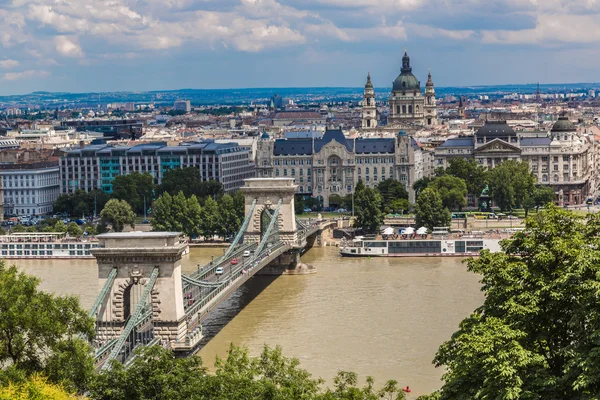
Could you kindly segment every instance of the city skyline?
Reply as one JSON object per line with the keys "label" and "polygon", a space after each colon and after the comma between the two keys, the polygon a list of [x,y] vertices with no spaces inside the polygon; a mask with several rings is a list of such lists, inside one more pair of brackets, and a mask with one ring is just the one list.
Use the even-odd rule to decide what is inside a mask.
{"label": "city skyline", "polygon": [[375,87],[389,87],[399,71],[404,48],[411,56],[414,73],[424,85],[429,68],[436,86],[476,86],[533,83],[577,83],[598,81],[595,66],[599,60],[594,48],[600,39],[594,28],[594,19],[600,12],[600,3],[575,4],[571,1],[497,0],[484,2],[449,0],[438,2],[431,0],[215,0],[202,1],[184,0],[130,2],[126,0],[106,1],[44,0],[24,1],[12,0],[0,6],[0,95],[23,94],[37,91],[74,92],[146,91],[185,88],[212,89],[286,87],[361,87],[369,71]]}

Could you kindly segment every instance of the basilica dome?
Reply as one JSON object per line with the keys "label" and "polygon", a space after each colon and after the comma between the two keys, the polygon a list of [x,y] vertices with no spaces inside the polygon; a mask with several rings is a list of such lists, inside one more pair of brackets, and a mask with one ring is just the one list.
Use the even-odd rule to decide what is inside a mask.
{"label": "basilica dome", "polygon": [[552,128],[550,132],[571,132],[576,131],[576,127],[574,125],[568,118],[568,117],[561,116],[562,117],[559,117],[557,123],[556,121]]}
{"label": "basilica dome", "polygon": [[412,69],[410,66],[410,59],[406,52],[405,53],[402,60],[403,64],[400,75],[396,79],[393,83],[393,91],[407,91],[420,90],[420,83],[416,77],[412,73]]}

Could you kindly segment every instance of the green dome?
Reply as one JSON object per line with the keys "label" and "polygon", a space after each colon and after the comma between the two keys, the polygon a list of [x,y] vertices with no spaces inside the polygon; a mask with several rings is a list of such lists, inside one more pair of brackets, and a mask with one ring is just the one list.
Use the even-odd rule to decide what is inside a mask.
{"label": "green dome", "polygon": [[396,79],[393,84],[393,91],[405,91],[420,90],[420,83],[416,77],[410,72],[408,73],[403,73],[399,75]]}
{"label": "green dome", "polygon": [[405,53],[402,59],[402,66],[401,73],[396,79],[393,83],[393,91],[405,91],[420,90],[420,83],[416,77],[412,73],[412,69],[410,65],[410,59],[406,52]]}
{"label": "green dome", "polygon": [[572,132],[576,131],[576,129],[572,122],[567,118],[569,117],[559,117],[558,120],[553,126],[551,130],[553,132]]}

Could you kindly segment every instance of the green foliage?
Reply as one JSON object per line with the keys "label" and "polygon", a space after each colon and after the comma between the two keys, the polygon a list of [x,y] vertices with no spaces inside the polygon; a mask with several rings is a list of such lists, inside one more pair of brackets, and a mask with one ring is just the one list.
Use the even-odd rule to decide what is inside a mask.
{"label": "green foliage", "polygon": [[48,379],[36,374],[30,377],[17,382],[10,382],[0,388],[0,400],[71,400],[75,398],[61,386],[48,382]]}
{"label": "green foliage", "polygon": [[71,216],[81,217],[85,215],[93,215],[94,211],[94,202],[96,202],[96,209],[101,210],[110,198],[108,194],[99,190],[95,190],[89,193],[83,190],[78,189],[73,194],[61,194],[53,205],[53,212],[58,213],[65,213]]}
{"label": "green foliage", "polygon": [[173,196],[182,191],[187,198],[194,195],[201,201],[207,197],[217,198],[223,194],[223,188],[220,182],[213,180],[205,181],[201,181],[200,170],[194,167],[184,167],[186,168],[171,169],[165,172],[161,184],[158,189],[159,193],[163,193],[167,192]]}
{"label": "green foliage", "polygon": [[136,216],[131,207],[125,200],[114,199],[109,200],[100,214],[103,223],[110,224],[112,225],[112,229],[116,232],[121,232],[124,228],[125,225],[130,225],[132,228],[135,227],[135,218]]}
{"label": "green foliage", "polygon": [[59,297],[38,290],[39,279],[18,272],[17,267],[7,267],[0,260],[0,307],[2,318],[0,318],[0,365],[10,365],[13,370],[12,375],[19,373],[27,375],[42,372],[50,377],[54,383],[63,382],[72,388],[83,388],[89,381],[93,372],[91,357],[91,348],[77,336],[80,335],[90,340],[94,334],[94,322],[80,306],[77,297]]}
{"label": "green foliage", "polygon": [[144,214],[144,195],[146,200],[146,208],[151,206],[153,193],[155,188],[153,175],[146,173],[142,173],[134,172],[127,175],[116,176],[112,183],[113,187],[113,198],[127,201],[135,212],[139,214]]}
{"label": "green foliage", "polygon": [[429,186],[438,192],[442,200],[443,205],[450,210],[454,210],[458,209],[459,211],[466,205],[467,187],[465,182],[463,179],[446,174],[436,178],[431,182]]}
{"label": "green foliage", "polygon": [[408,193],[405,188],[403,184],[396,180],[391,179],[387,179],[382,181],[377,185],[377,189],[381,195],[384,214],[393,211],[391,206],[392,202],[402,199],[408,199]]}
{"label": "green foliage", "polygon": [[50,232],[57,232],[62,233],[67,232],[67,225],[61,220],[60,220],[55,223],[55,225],[51,228]]}
{"label": "green foliage", "polygon": [[435,178],[425,177],[416,181],[413,185],[413,189],[415,193],[416,198],[418,198],[419,194],[425,189],[429,186],[430,182]]}
{"label": "green foliage", "polygon": [[416,223],[418,227],[426,226],[430,231],[435,227],[446,227],[450,226],[451,220],[451,212],[443,205],[441,197],[435,189],[431,188],[427,188],[422,190],[417,199],[415,206]]}
{"label": "green foliage", "polygon": [[0,227],[0,235],[6,235],[6,230],[2,227]]}
{"label": "green foliage", "polygon": [[67,233],[72,237],[78,237],[82,235],[83,233],[82,229],[74,222],[70,222],[68,226],[67,227]]}
{"label": "green foliage", "polygon": [[233,197],[234,207],[234,208],[238,217],[241,222],[245,219],[245,198],[241,191],[236,191]]}
{"label": "green foliage", "polygon": [[305,205],[304,196],[302,195],[296,195],[294,199],[294,210],[296,215],[300,215],[304,213]]}
{"label": "green foliage", "polygon": [[475,159],[453,158],[449,162],[449,166],[447,167],[445,172],[448,174],[461,179],[466,183],[468,193],[478,198],[487,185],[487,171],[485,167],[477,162]]}
{"label": "green foliage", "polygon": [[529,198],[533,196],[535,179],[526,162],[521,162],[513,160],[508,160],[497,166],[488,172],[489,186],[492,196],[496,204],[504,211],[530,204]]}
{"label": "green foliage", "polygon": [[241,226],[242,222],[236,209],[235,208],[235,204],[233,198],[228,194],[222,196],[219,200],[218,205],[220,217],[219,231],[218,233],[223,236],[231,235],[237,233]]}
{"label": "green foliage", "polygon": [[366,233],[378,233],[383,220],[383,214],[381,210],[382,206],[382,201],[381,196],[376,189],[364,188],[355,193],[355,214],[357,218],[355,222],[356,227],[363,230]]}
{"label": "green foliage", "polygon": [[231,345],[225,359],[217,358],[215,364],[216,370],[214,374],[208,374],[201,361],[197,356],[183,359],[173,357],[172,353],[160,347],[142,348],[137,357],[126,370],[119,363],[114,363],[111,369],[100,373],[90,390],[91,399],[114,400],[145,399],[159,399],[180,400],[187,399],[236,400],[268,399],[281,400],[295,399],[312,400],[354,400],[405,399],[404,394],[396,381],[390,380],[381,389],[377,390],[373,379],[368,376],[366,385],[361,388],[357,386],[358,376],[350,372],[340,372],[334,380],[334,387],[325,391],[321,391],[322,379],[315,379],[305,370],[301,368],[298,359],[285,357],[279,347],[273,349],[265,346],[259,357],[249,357],[248,350]]}
{"label": "green foliage", "polygon": [[402,214],[409,211],[411,207],[411,206],[410,202],[406,199],[403,198],[401,199],[392,200],[388,207],[389,208],[389,212],[396,213],[400,213]]}
{"label": "green foliage", "polygon": [[207,197],[202,208],[200,226],[200,231],[203,236],[208,239],[220,231],[221,218],[220,217],[219,207],[216,201],[211,198],[213,197]]}
{"label": "green foliage", "polygon": [[547,186],[539,186],[541,187],[536,187],[533,193],[533,201],[534,207],[538,208],[539,207],[544,206],[549,203],[554,203],[556,196],[552,188]]}
{"label": "green foliage", "polygon": [[597,359],[600,352],[600,309],[597,301],[600,288],[600,219],[598,215],[589,216],[587,220],[549,204],[547,209],[526,220],[526,229],[501,244],[504,252],[494,253],[483,251],[480,258],[468,261],[468,269],[482,276],[482,289],[486,296],[484,304],[463,321],[451,339],[440,347],[434,361],[439,366],[445,366],[444,385],[439,394],[439,399],[484,398],[521,399],[587,399],[598,398],[600,391],[600,364]]}
{"label": "green foliage", "polygon": [[25,225],[17,224],[19,225],[14,225],[11,229],[12,232],[14,233],[18,233],[27,232],[27,227],[23,226]]}

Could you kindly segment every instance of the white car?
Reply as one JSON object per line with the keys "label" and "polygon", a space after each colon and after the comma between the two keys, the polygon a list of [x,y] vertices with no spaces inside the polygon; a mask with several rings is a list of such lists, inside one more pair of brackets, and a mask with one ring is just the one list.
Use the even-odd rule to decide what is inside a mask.
{"label": "white car", "polygon": [[218,275],[222,275],[224,271],[223,267],[218,267],[217,269],[216,267],[215,274]]}
{"label": "white car", "polygon": [[243,252],[243,257],[250,257],[251,254],[249,250],[247,250]]}

